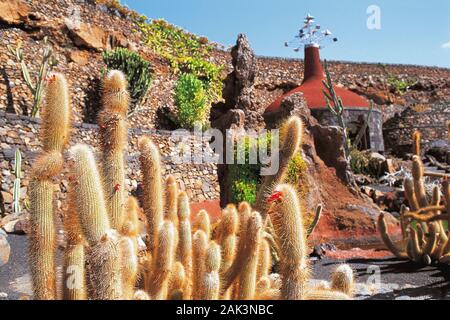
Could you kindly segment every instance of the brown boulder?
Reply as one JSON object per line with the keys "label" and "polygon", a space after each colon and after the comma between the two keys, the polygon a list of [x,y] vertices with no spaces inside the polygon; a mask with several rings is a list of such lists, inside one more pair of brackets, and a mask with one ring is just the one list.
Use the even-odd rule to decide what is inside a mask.
{"label": "brown boulder", "polygon": [[86,65],[89,61],[89,53],[85,51],[73,50],[68,54],[68,57],[70,61],[75,63],[80,66],[82,66]]}
{"label": "brown boulder", "polygon": [[1,21],[10,25],[19,25],[25,23],[28,19],[30,8],[26,2],[18,0],[0,0],[0,21]]}
{"label": "brown boulder", "polygon": [[98,26],[81,23],[76,28],[66,23],[66,25],[69,30],[70,35],[76,46],[81,47],[92,49],[100,51],[106,47],[107,41],[107,34],[104,30]]}

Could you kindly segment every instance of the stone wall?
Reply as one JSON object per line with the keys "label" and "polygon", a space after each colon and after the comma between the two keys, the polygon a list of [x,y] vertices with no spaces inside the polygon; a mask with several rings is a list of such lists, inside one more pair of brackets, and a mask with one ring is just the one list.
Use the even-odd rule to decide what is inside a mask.
{"label": "stone wall", "polygon": [[[375,151],[379,152],[383,152],[385,148],[384,144],[382,131],[383,125],[383,115],[380,110],[374,108],[372,112],[371,117],[369,123],[369,132],[370,148]],[[317,110],[312,110],[312,114],[317,118],[320,124],[325,125],[330,125],[334,126],[338,125],[337,122],[336,116],[332,114],[329,110],[325,109],[321,109]],[[347,123],[354,122],[361,122],[358,120],[367,118],[368,109],[364,108],[353,108],[349,109],[346,109],[344,115]]]}
{"label": "stone wall", "polygon": [[383,129],[385,142],[387,149],[399,154],[406,152],[411,152],[412,144],[412,135],[415,130],[420,131],[422,139],[423,148],[426,149],[430,147],[432,143],[441,140],[447,141],[448,137],[448,122],[450,119],[450,100],[449,102],[436,104],[429,108],[408,108],[400,114],[397,115],[386,122]]}
{"label": "stone wall", "polygon": [[[192,202],[199,202],[219,198],[219,189],[217,179],[217,169],[215,164],[174,164],[171,157],[175,149],[175,140],[171,139],[171,131],[129,129],[129,139],[126,188],[131,193],[135,193],[141,178],[137,147],[137,139],[143,135],[149,135],[159,147],[162,155],[164,177],[172,173],[180,183],[180,188],[187,192]],[[17,147],[22,153],[22,163],[23,177],[21,183],[23,200],[26,197],[30,168],[34,159],[40,150],[39,133],[40,120],[6,113],[0,111],[0,161],[1,183],[1,193],[3,197],[4,207],[0,209],[9,213],[11,208],[14,174],[14,155]],[[74,124],[71,136],[70,146],[79,143],[85,143],[92,146],[98,152],[98,141],[97,126],[90,124]],[[186,145],[191,148],[192,154],[198,154],[202,151],[212,152],[207,141],[208,137],[201,138],[192,135],[184,137]],[[61,178],[59,200],[64,199],[67,185],[67,181]]]}

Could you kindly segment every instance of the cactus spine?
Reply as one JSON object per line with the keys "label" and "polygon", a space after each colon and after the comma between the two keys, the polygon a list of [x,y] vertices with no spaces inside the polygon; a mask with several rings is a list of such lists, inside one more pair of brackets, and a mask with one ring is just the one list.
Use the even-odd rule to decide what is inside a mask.
{"label": "cactus spine", "polygon": [[142,137],[139,142],[139,149],[141,153],[140,159],[141,165],[143,189],[144,190],[142,198],[143,202],[143,209],[147,219],[150,251],[153,252],[157,243],[158,230],[163,221],[163,213],[164,209],[163,204],[163,200],[161,196],[163,193],[160,155],[158,149],[148,137]]}
{"label": "cactus spine", "polygon": [[31,230],[29,247],[34,293],[35,298],[41,300],[50,300],[56,298],[55,259],[54,253],[55,249],[55,236],[53,197],[54,186],[51,180],[60,173],[63,165],[62,153],[69,137],[69,116],[70,112],[67,82],[61,74],[51,74],[47,84],[46,103],[43,109],[43,121],[41,131],[43,143],[43,152],[35,162],[30,183],[30,198],[31,202],[30,213]]}
{"label": "cactus spine", "polygon": [[120,262],[119,241],[117,233],[110,226],[106,209],[103,190],[99,184],[100,178],[93,154],[89,147],[85,145],[77,145],[71,148],[72,157],[74,161],[72,165],[72,173],[73,177],[77,183],[77,190],[75,197],[76,208],[83,233],[90,246],[90,250],[88,259],[90,263],[90,273],[89,271],[91,285],[94,290],[92,294],[93,299],[100,300],[114,300],[122,298],[122,281],[120,271]]}
{"label": "cactus spine", "polygon": [[290,185],[280,185],[275,189],[282,194],[282,201],[273,203],[270,209],[270,216],[272,220],[277,238],[278,244],[281,250],[282,254],[280,262],[280,272],[283,278],[281,290],[281,298],[288,300],[303,300],[306,296],[306,286],[309,276],[309,268],[308,264],[306,236],[300,204],[295,190]]}
{"label": "cactus spine", "polygon": [[119,231],[125,206],[125,178],[124,157],[127,141],[127,131],[126,114],[128,107],[128,99],[124,99],[127,95],[126,90],[127,84],[124,75],[119,71],[113,70],[108,73],[103,82],[103,91],[102,93],[103,109],[98,118],[99,125],[102,156],[103,186],[105,194],[105,198],[112,228]]}

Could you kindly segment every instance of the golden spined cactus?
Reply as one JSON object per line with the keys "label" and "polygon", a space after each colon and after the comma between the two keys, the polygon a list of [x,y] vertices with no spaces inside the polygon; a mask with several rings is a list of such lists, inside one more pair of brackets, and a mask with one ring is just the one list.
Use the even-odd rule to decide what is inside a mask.
{"label": "golden spined cactus", "polygon": [[208,239],[210,239],[211,233],[211,226],[210,219],[209,215],[207,211],[202,209],[197,214],[195,218],[194,226],[195,230],[200,230],[204,231],[207,238]]}
{"label": "golden spined cactus", "polygon": [[192,299],[196,300],[200,299],[200,292],[202,277],[204,270],[204,263],[207,250],[208,246],[208,239],[205,232],[202,230],[198,230],[194,233],[193,240],[193,256],[192,265],[193,263],[192,272]]}
{"label": "golden spined cactus", "polygon": [[142,183],[143,190],[142,199],[143,209],[146,216],[148,225],[149,248],[152,253],[155,249],[159,228],[163,221],[163,214],[164,210],[162,194],[163,195],[161,165],[160,154],[158,149],[148,137],[142,137],[139,141],[140,159],[142,175]]}
{"label": "golden spined cactus", "polygon": [[187,277],[190,278],[192,269],[192,238],[190,218],[190,209],[189,198],[185,192],[180,192],[178,199],[178,232],[179,238],[177,250],[177,261],[181,262],[185,270]]}
{"label": "golden spined cactus", "polygon": [[103,81],[102,100],[102,104],[108,108],[111,112],[115,112],[123,116],[125,116],[127,113],[129,105],[129,94],[127,90],[127,83],[126,79],[124,75],[121,71],[115,70],[111,70],[106,76]]}
{"label": "golden spined cactus", "polygon": [[88,260],[89,262],[89,277],[91,288],[93,289],[90,295],[94,300],[120,300],[124,298],[123,294],[122,279],[120,243],[118,233],[113,229],[109,229],[102,237],[99,242],[89,246]]}
{"label": "golden spined cactus", "polygon": [[265,176],[263,181],[258,191],[256,199],[255,208],[261,212],[263,218],[265,218],[269,207],[267,200],[267,197],[271,195],[274,187],[283,181],[289,163],[292,158],[298,151],[302,142],[303,128],[303,124],[299,117],[295,116],[291,116],[283,125],[280,131],[279,162],[279,166],[277,174]]}
{"label": "golden spined cactus", "polygon": [[77,191],[75,195],[76,210],[78,213],[80,222],[84,236],[90,245],[94,245],[100,242],[104,236],[110,230],[110,225],[105,203],[103,189],[101,186],[101,180],[95,160],[94,156],[90,147],[86,145],[80,144],[71,148],[70,151],[73,161],[71,165],[71,179],[75,180]]}
{"label": "golden spined cactus", "polygon": [[73,180],[69,182],[70,186],[68,198],[69,198],[68,209],[67,213],[64,219],[64,229],[66,233],[67,245],[64,254],[63,277],[63,300],[83,300],[87,299],[86,277],[85,262],[85,243],[76,209],[76,205],[74,201],[74,194],[76,191]]}
{"label": "golden spined cactus", "polygon": [[416,195],[414,191],[414,183],[413,179],[410,178],[406,178],[403,184],[405,192],[405,196],[408,202],[409,206],[412,211],[417,211],[419,208],[419,204],[417,200]]}
{"label": "golden spined cactus", "polygon": [[172,274],[170,278],[169,285],[169,299],[172,300],[183,300],[184,298],[184,294],[188,279],[185,272],[185,268],[184,268],[182,263],[180,262],[176,262],[174,266]]}
{"label": "golden spined cactus", "polygon": [[165,208],[165,218],[173,222],[175,227],[178,228],[178,203],[177,205],[178,199],[178,195],[179,191],[178,189],[178,185],[175,179],[171,174],[166,179],[166,187]]}
{"label": "golden spined cactus", "polygon": [[45,100],[41,115],[42,121],[41,133],[42,139],[43,149],[45,152],[49,152],[53,151],[62,152],[69,138],[70,118],[69,91],[66,79],[62,74],[53,73],[48,76]]}
{"label": "golden spined cactus", "polygon": [[235,255],[237,240],[237,233],[239,225],[239,218],[236,209],[232,208],[224,210],[222,214],[222,218],[220,222],[220,242],[221,246],[222,258],[221,271],[227,270],[233,262]]}
{"label": "golden spined cactus", "polygon": [[280,273],[283,279],[281,290],[281,298],[285,300],[301,300],[305,299],[306,293],[306,287],[309,277],[308,253],[306,235],[301,208],[298,197],[294,188],[288,185],[278,185],[275,190],[278,196],[273,201],[269,212],[272,220],[277,239],[278,245],[281,251],[280,269]]}
{"label": "golden spined cactus", "polygon": [[56,175],[62,169],[62,158],[60,152],[51,152],[40,156],[35,163],[32,171],[32,175],[29,188],[30,192],[30,224],[29,253],[34,295],[35,300],[52,300],[56,298],[55,258],[56,238],[55,220],[53,198],[55,187],[52,181],[52,176]]}
{"label": "golden spined cactus", "polygon": [[221,261],[221,257],[220,246],[213,241],[209,245],[206,254],[204,262],[204,271],[202,275],[200,293],[200,300],[218,300],[220,291],[220,280],[219,273]]}
{"label": "golden spined cactus", "polygon": [[307,300],[351,300],[351,297],[339,291],[321,290],[310,290],[308,293]]}
{"label": "golden spined cactus", "polygon": [[157,245],[155,255],[153,260],[153,264],[151,281],[151,285],[149,285],[150,291],[150,296],[155,300],[165,300],[168,296],[168,287],[170,276],[174,266],[175,242],[175,229],[173,223],[167,220],[161,226],[157,241]]}
{"label": "golden spined cactus", "polygon": [[119,231],[126,200],[125,197],[126,192],[125,187],[125,166],[124,161],[127,136],[127,126],[124,117],[111,111],[106,108],[99,115],[99,126],[101,146],[102,156],[102,161],[103,185],[108,212],[112,228]]}
{"label": "golden spined cactus", "polygon": [[[258,212],[253,212],[248,221],[247,220],[247,225],[253,227],[253,226],[257,228],[254,235],[255,239],[250,240],[255,242],[255,247],[248,258],[248,261],[243,265],[242,270],[240,274],[239,281],[239,292],[238,296],[239,300],[249,300],[254,299],[255,295],[256,287],[257,275],[258,259],[258,255],[260,251],[260,245],[262,237],[262,218]],[[247,236],[245,239],[246,243],[248,241]]]}
{"label": "golden spined cactus", "polygon": [[384,243],[389,250],[397,257],[401,259],[408,258],[408,254],[405,250],[405,243],[403,246],[399,246],[393,241],[389,235],[388,230],[387,224],[383,213],[380,213],[378,218],[377,227],[378,230]]}
{"label": "golden spined cactus", "polygon": [[70,151],[73,162],[71,165],[71,178],[76,182],[77,190],[74,194],[74,200],[84,238],[88,241],[89,245],[88,259],[90,268],[89,272],[90,284],[93,289],[91,295],[94,300],[116,300],[122,298],[122,283],[119,244],[119,238],[117,232],[110,228],[101,182],[94,156],[89,146],[80,144],[72,147]]}
{"label": "golden spined cactus", "polygon": [[414,156],[413,158],[412,169],[412,173],[414,185],[414,189],[417,200],[420,207],[426,207],[428,206],[428,202],[427,198],[426,191],[423,179],[424,174],[424,170],[422,162],[418,156]]}
{"label": "golden spined cactus", "polygon": [[[222,278],[221,293],[225,293],[245,269],[250,272],[255,256],[257,261],[258,248],[263,226],[262,220],[260,214],[254,211],[247,220],[245,231],[242,231],[240,237],[237,251],[232,265],[222,273]],[[248,282],[248,287],[243,289],[248,293],[254,292],[252,287],[252,283]],[[241,282],[240,285],[240,290],[242,290]],[[256,278],[256,269],[254,275]],[[240,281],[243,281],[241,277]]]}
{"label": "golden spined cactus", "polygon": [[336,268],[336,270],[332,273],[331,280],[331,288],[332,290],[341,292],[351,297],[353,296],[354,288],[354,276],[352,268],[346,264],[342,264]]}
{"label": "golden spined cactus", "polygon": [[102,96],[103,108],[98,117],[102,155],[102,168],[105,197],[107,204],[107,208],[112,228],[120,231],[123,212],[125,205],[125,168],[124,163],[125,151],[127,143],[127,128],[126,115],[128,108],[128,97],[126,80],[124,75],[119,71],[113,70],[108,73],[103,82],[103,89]]}
{"label": "golden spined cactus", "polygon": [[272,267],[272,259],[271,248],[269,243],[266,239],[262,239],[259,250],[258,262],[257,275],[257,279],[261,279],[259,278],[267,276],[270,274]]}
{"label": "golden spined cactus", "polygon": [[125,218],[122,223],[122,228],[120,242],[121,261],[123,296],[124,299],[132,299],[135,291],[135,287],[137,279],[139,267],[138,254],[138,245],[137,241],[138,231],[138,211],[139,209],[137,199],[133,197],[129,197],[127,203]]}

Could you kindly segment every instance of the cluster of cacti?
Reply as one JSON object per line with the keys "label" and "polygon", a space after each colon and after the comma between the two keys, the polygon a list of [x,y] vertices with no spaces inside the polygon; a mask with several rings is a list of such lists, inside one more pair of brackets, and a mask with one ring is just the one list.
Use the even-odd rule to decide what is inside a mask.
{"label": "cluster of cacti", "polygon": [[[237,207],[228,204],[217,222],[211,223],[209,214],[203,209],[192,217],[187,193],[179,190],[177,181],[170,175],[163,181],[159,151],[149,137],[142,137],[138,142],[142,175],[142,209],[137,199],[127,195],[124,184],[125,156],[127,141],[126,113],[128,102],[125,78],[121,72],[111,70],[104,80],[103,99],[104,109],[99,116],[101,148],[98,166],[92,149],[86,145],[75,145],[69,150],[68,163],[69,195],[63,225],[66,242],[63,258],[62,275],[59,280],[56,264],[56,242],[57,226],[53,201],[54,182],[62,173],[65,146],[69,136],[70,109],[68,88],[64,76],[57,74],[51,75],[48,81],[42,128],[43,151],[34,164],[33,175],[30,185],[31,197],[31,218],[30,251],[35,299],[133,299],[137,300],[158,299],[348,299],[352,297],[353,274],[349,266],[341,266],[334,272],[330,287],[312,287],[309,282],[310,271],[308,262],[307,231],[303,223],[302,211],[296,191],[288,185],[276,185],[273,195],[268,198],[268,214],[265,218],[244,202]],[[278,250],[280,274],[273,274],[272,245]],[[290,122],[299,133],[300,121],[294,117]],[[298,142],[294,142],[290,152],[297,150]]]}
{"label": "cluster of cacti", "polygon": [[[399,258],[405,259],[409,259],[415,262],[429,264],[437,262],[446,263],[450,263],[450,251],[449,234],[443,222],[444,221],[450,222],[450,190],[448,176],[439,174],[425,172],[423,164],[420,157],[420,133],[416,131],[413,135],[413,141],[412,178],[406,178],[403,182],[405,197],[410,207],[402,206],[400,213],[400,223],[402,234],[402,240],[395,242],[389,234],[384,215],[380,214],[378,221],[378,229],[385,244],[392,253]],[[439,177],[443,179],[441,187],[437,184],[433,186],[432,194],[427,194],[424,180],[425,176],[430,176]]]}
{"label": "cluster of cacti", "polygon": [[23,50],[20,42],[15,49],[8,45],[8,49],[10,52],[20,64],[22,76],[27,86],[30,90],[33,96],[33,105],[30,114],[34,117],[38,114],[42,99],[45,85],[46,78],[49,72],[57,63],[56,58],[54,57],[52,48],[49,46],[47,46],[47,37],[44,37],[43,43],[45,47],[43,53],[41,65],[39,67],[39,72],[36,77],[34,83],[33,81],[26,64],[24,60],[24,55]]}

